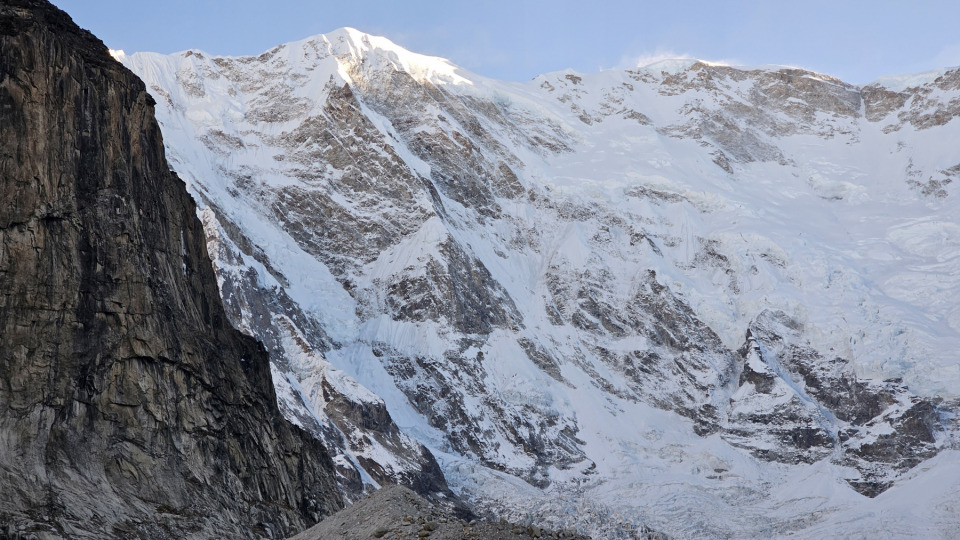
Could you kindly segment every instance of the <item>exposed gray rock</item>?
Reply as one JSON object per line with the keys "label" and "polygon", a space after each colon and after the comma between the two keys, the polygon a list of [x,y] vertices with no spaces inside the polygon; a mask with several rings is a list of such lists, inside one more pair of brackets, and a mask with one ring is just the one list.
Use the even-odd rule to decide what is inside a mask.
{"label": "exposed gray rock", "polygon": [[[319,114],[304,118],[296,128],[277,137],[267,136],[266,140],[285,150],[282,156],[286,174],[318,186],[309,190],[299,186],[273,187],[254,179],[264,171],[251,170],[249,179],[238,181],[236,187],[240,193],[255,200],[263,200],[275,217],[289,224],[288,231],[305,250],[327,263],[338,275],[357,264],[371,261],[385,248],[414,231],[434,213],[419,194],[424,179],[410,169],[363,112],[352,89],[345,86],[331,89]],[[359,207],[374,215],[360,216]],[[384,200],[392,201],[390,205],[383,205]],[[325,181],[334,176],[335,182]]]}
{"label": "exposed gray rock", "polygon": [[222,307],[193,200],[167,163],[151,99],[140,80],[108,55],[106,46],[48,3],[36,0],[9,0],[0,5],[0,250],[0,487],[0,535],[27,538],[133,538],[280,537],[297,531],[342,507],[328,455],[316,440],[285,422],[278,412],[266,354],[261,344],[231,328]]}
{"label": "exposed gray rock", "polygon": [[[839,136],[857,140],[858,134],[850,131],[841,120],[859,117],[862,100],[859,88],[835,79],[803,70],[786,68],[775,70],[746,70],[723,66],[710,65],[698,62],[682,72],[665,76],[658,90],[665,95],[678,95],[688,92],[704,92],[716,98],[716,105],[695,101],[696,105],[685,107],[681,112],[690,119],[684,123],[658,128],[668,136],[693,138],[718,147],[716,164],[731,173],[730,159],[743,163],[758,161],[787,162],[787,158],[771,139],[802,133],[828,138]],[[738,84],[744,81],[750,81],[745,90]]]}
{"label": "exposed gray rock", "polygon": [[748,331],[746,342],[739,351],[743,361],[739,390],[733,397],[728,429],[724,436],[728,441],[752,450],[757,457],[786,463],[811,462],[828,457],[858,470],[862,477],[847,480],[858,492],[874,497],[889,487],[896,475],[935,455],[939,450],[936,438],[945,431],[942,419],[944,411],[932,400],[915,396],[899,381],[859,381],[849,362],[841,358],[828,359],[804,343],[802,326],[784,313],[767,310],[759,315]]}
{"label": "exposed gray rock", "polygon": [[489,334],[494,328],[508,328],[517,329],[521,324],[521,318],[512,300],[500,284],[494,280],[481,261],[472,256],[455,242],[447,241],[438,246],[441,259],[427,261],[425,275],[404,277],[386,286],[387,291],[386,301],[389,311],[396,320],[443,320],[464,335]]}
{"label": "exposed gray rock", "polygon": [[[901,91],[893,91],[876,84],[864,87],[862,91],[866,108],[866,118],[873,122],[888,120],[892,122],[883,127],[886,133],[898,131],[908,124],[916,129],[921,130],[943,125],[960,116],[960,99],[955,98],[945,102],[939,93],[960,90],[960,69],[953,69],[945,72],[931,83],[907,88]],[[895,120],[889,116],[896,112]]]}
{"label": "exposed gray rock", "polygon": [[[320,373],[316,391],[323,410],[314,410],[307,397],[289,387],[290,398],[277,400],[285,416],[323,442],[333,457],[339,486],[347,500],[356,500],[373,487],[369,479],[381,484],[396,483],[407,486],[432,499],[455,501],[433,456],[422,444],[402,434],[379,398],[346,392],[325,373]],[[306,387],[317,374],[316,366],[306,366],[294,359],[307,358],[316,363],[325,363],[322,355],[336,345],[320,325],[286,294],[283,288],[264,284],[264,277],[246,264],[252,259],[261,265],[267,275],[283,285],[287,278],[273,268],[259,249],[249,241],[239,228],[211,205],[202,214],[209,250],[219,275],[220,289],[229,320],[238,328],[261,339],[270,355],[277,385],[290,386],[285,377],[293,377]],[[395,458],[392,464],[380,463],[369,457],[386,451]]]}

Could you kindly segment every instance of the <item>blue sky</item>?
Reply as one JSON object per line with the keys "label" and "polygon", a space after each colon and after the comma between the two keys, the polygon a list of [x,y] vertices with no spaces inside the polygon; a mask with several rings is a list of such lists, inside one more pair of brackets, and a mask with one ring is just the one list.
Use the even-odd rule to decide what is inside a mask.
{"label": "blue sky", "polygon": [[278,44],[348,26],[388,38],[412,51],[444,57],[479,74],[507,80],[527,80],[538,74],[567,68],[586,73],[614,67],[628,67],[660,57],[686,56],[738,64],[789,64],[836,76],[852,83],[866,83],[882,75],[907,73],[960,65],[960,1],[915,1],[710,1],[678,0],[666,1],[474,0],[469,2],[422,0],[347,0],[325,1],[283,0],[176,0],[137,2],[114,0],[52,0],[81,26],[94,32],[112,49],[169,53],[192,48],[223,55],[256,55]]}

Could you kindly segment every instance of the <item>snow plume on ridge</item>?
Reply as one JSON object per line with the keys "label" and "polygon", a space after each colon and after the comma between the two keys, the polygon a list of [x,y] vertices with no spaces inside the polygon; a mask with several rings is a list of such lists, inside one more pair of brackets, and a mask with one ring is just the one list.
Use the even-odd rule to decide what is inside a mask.
{"label": "snow plume on ridge", "polygon": [[624,55],[616,65],[614,69],[624,69],[647,68],[655,64],[660,64],[666,62],[675,62],[679,63],[696,62],[700,62],[708,65],[721,66],[736,66],[743,63],[730,59],[705,60],[686,53],[678,53],[668,49],[657,48],[652,52],[643,52],[638,55]]}

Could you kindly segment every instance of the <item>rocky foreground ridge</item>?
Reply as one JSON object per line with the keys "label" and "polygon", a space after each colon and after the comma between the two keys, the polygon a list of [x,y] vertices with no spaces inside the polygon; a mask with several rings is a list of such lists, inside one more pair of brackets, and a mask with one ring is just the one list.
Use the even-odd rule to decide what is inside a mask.
{"label": "rocky foreground ridge", "polygon": [[106,46],[49,3],[39,0],[0,1],[0,538],[280,538],[303,529],[342,507],[331,460],[320,442],[283,420],[278,410],[266,351],[258,342],[234,329],[223,309],[194,201],[167,163],[153,101],[138,78],[108,55]]}
{"label": "rocky foreground ridge", "polygon": [[[424,499],[411,490],[402,486],[390,485],[382,488],[290,539],[293,540],[323,540],[335,538],[346,540],[365,540],[373,538],[381,538],[386,540],[406,538],[428,538],[432,540],[515,540],[541,538],[545,540],[559,539],[584,540],[590,539],[573,531],[544,529],[535,524],[521,525],[504,521],[463,521]],[[667,537],[653,531],[643,531],[637,536],[646,540],[659,540]]]}

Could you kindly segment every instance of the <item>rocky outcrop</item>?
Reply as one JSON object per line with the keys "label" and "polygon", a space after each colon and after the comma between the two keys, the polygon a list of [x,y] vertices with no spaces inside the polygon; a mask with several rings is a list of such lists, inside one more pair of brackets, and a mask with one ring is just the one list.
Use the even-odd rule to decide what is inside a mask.
{"label": "rocky outcrop", "polygon": [[866,118],[873,122],[880,122],[888,119],[891,114],[896,113],[895,120],[890,117],[891,123],[884,125],[884,131],[888,133],[898,131],[909,125],[918,130],[924,130],[944,125],[960,115],[960,99],[950,95],[960,89],[960,68],[946,71],[927,84],[913,86],[897,91],[891,90],[878,84],[869,85],[863,88]]}
{"label": "rocky outcrop", "polygon": [[94,538],[281,537],[310,525],[342,506],[328,455],[317,441],[284,421],[278,411],[264,347],[231,327],[222,306],[193,200],[167,164],[151,98],[140,80],[110,57],[104,45],[50,4],[36,0],[5,0],[0,7],[0,295],[0,521],[0,536]]}
{"label": "rocky outcrop", "polygon": [[739,387],[731,400],[730,423],[724,437],[734,444],[749,449],[760,458],[787,463],[812,462],[827,458],[856,469],[861,476],[847,479],[851,486],[864,495],[875,496],[888,488],[896,476],[938,453],[937,438],[946,430],[942,420],[946,412],[933,400],[916,396],[899,380],[869,381],[859,380],[849,362],[839,357],[828,359],[804,342],[802,324],[781,312],[768,311],[760,314],[749,329],[746,342],[739,351],[743,361]]}

